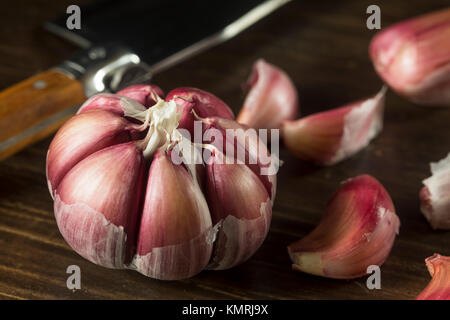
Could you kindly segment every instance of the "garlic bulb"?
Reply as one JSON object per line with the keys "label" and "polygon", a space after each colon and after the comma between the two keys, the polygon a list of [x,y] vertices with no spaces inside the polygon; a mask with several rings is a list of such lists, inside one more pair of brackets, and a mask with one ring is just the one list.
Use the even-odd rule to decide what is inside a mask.
{"label": "garlic bulb", "polygon": [[[234,121],[233,113],[224,102],[210,93],[194,88],[176,88],[163,101],[161,88],[149,85],[137,85],[125,89],[116,94],[102,94],[91,97],[67,123],[58,131],[49,148],[46,166],[49,189],[54,201],[55,217],[60,231],[67,242],[77,253],[94,263],[111,268],[130,268],[152,278],[171,280],[192,277],[204,269],[226,269],[235,266],[251,257],[265,239],[269,228],[276,183],[276,172],[264,173],[271,164],[271,157],[264,143],[256,134],[248,145],[239,140],[239,135],[246,135],[243,127]],[[218,135],[217,141],[208,139],[208,129]],[[242,129],[230,138],[227,129]]]}

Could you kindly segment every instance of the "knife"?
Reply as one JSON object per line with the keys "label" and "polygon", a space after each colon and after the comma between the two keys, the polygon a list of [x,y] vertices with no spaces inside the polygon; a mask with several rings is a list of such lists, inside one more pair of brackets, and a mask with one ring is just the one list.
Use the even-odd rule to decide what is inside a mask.
{"label": "knife", "polygon": [[31,77],[0,92],[0,161],[31,144],[52,134],[70,117],[76,112],[80,104],[88,97],[101,92],[115,92],[126,86],[149,81],[153,75],[166,69],[204,50],[228,40],[291,0],[261,0],[227,1],[193,0],[188,1],[160,0],[147,1],[137,0],[110,0],[98,2],[81,8],[81,30],[69,30],[66,26],[67,16],[44,24],[45,29],[83,48],[69,59],[54,67]]}

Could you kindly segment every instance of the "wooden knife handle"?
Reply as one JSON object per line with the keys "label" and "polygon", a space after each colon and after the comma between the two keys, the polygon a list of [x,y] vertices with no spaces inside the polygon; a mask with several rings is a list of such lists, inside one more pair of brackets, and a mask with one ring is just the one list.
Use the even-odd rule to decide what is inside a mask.
{"label": "wooden knife handle", "polygon": [[55,70],[49,70],[33,76],[0,92],[0,160],[49,135],[58,129],[71,115],[69,108],[81,103],[86,99],[83,89],[82,84],[78,81],[62,73]]}

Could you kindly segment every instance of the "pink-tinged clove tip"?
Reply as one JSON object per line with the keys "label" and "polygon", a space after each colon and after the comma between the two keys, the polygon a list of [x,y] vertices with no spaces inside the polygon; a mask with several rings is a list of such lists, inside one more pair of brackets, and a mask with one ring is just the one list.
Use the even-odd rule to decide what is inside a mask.
{"label": "pink-tinged clove tip", "polygon": [[154,105],[157,101],[158,97],[162,99],[164,97],[164,93],[161,88],[155,85],[145,84],[137,84],[139,85],[134,85],[126,88],[117,92],[117,95],[125,96],[134,100],[147,107],[148,108]]}
{"label": "pink-tinged clove tip", "polygon": [[[179,124],[179,128],[181,128],[189,130],[192,136],[194,133],[194,121],[197,120],[195,115],[201,118],[213,117],[217,117],[234,120],[234,115],[232,111],[224,101],[210,93],[196,88],[182,87],[170,91],[166,97],[166,101],[174,100],[178,105],[182,107],[182,115]],[[193,110],[195,114],[194,116]]]}

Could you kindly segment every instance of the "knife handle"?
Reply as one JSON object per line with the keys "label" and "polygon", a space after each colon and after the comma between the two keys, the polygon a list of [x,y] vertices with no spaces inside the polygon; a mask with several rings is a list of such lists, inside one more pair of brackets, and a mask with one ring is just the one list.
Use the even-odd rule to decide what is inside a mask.
{"label": "knife handle", "polygon": [[48,70],[31,77],[0,92],[0,160],[1,160],[17,152],[27,146],[35,142],[48,136],[59,128],[72,114],[67,109],[81,103],[86,99],[82,84],[78,81],[62,73],[55,70]]}

